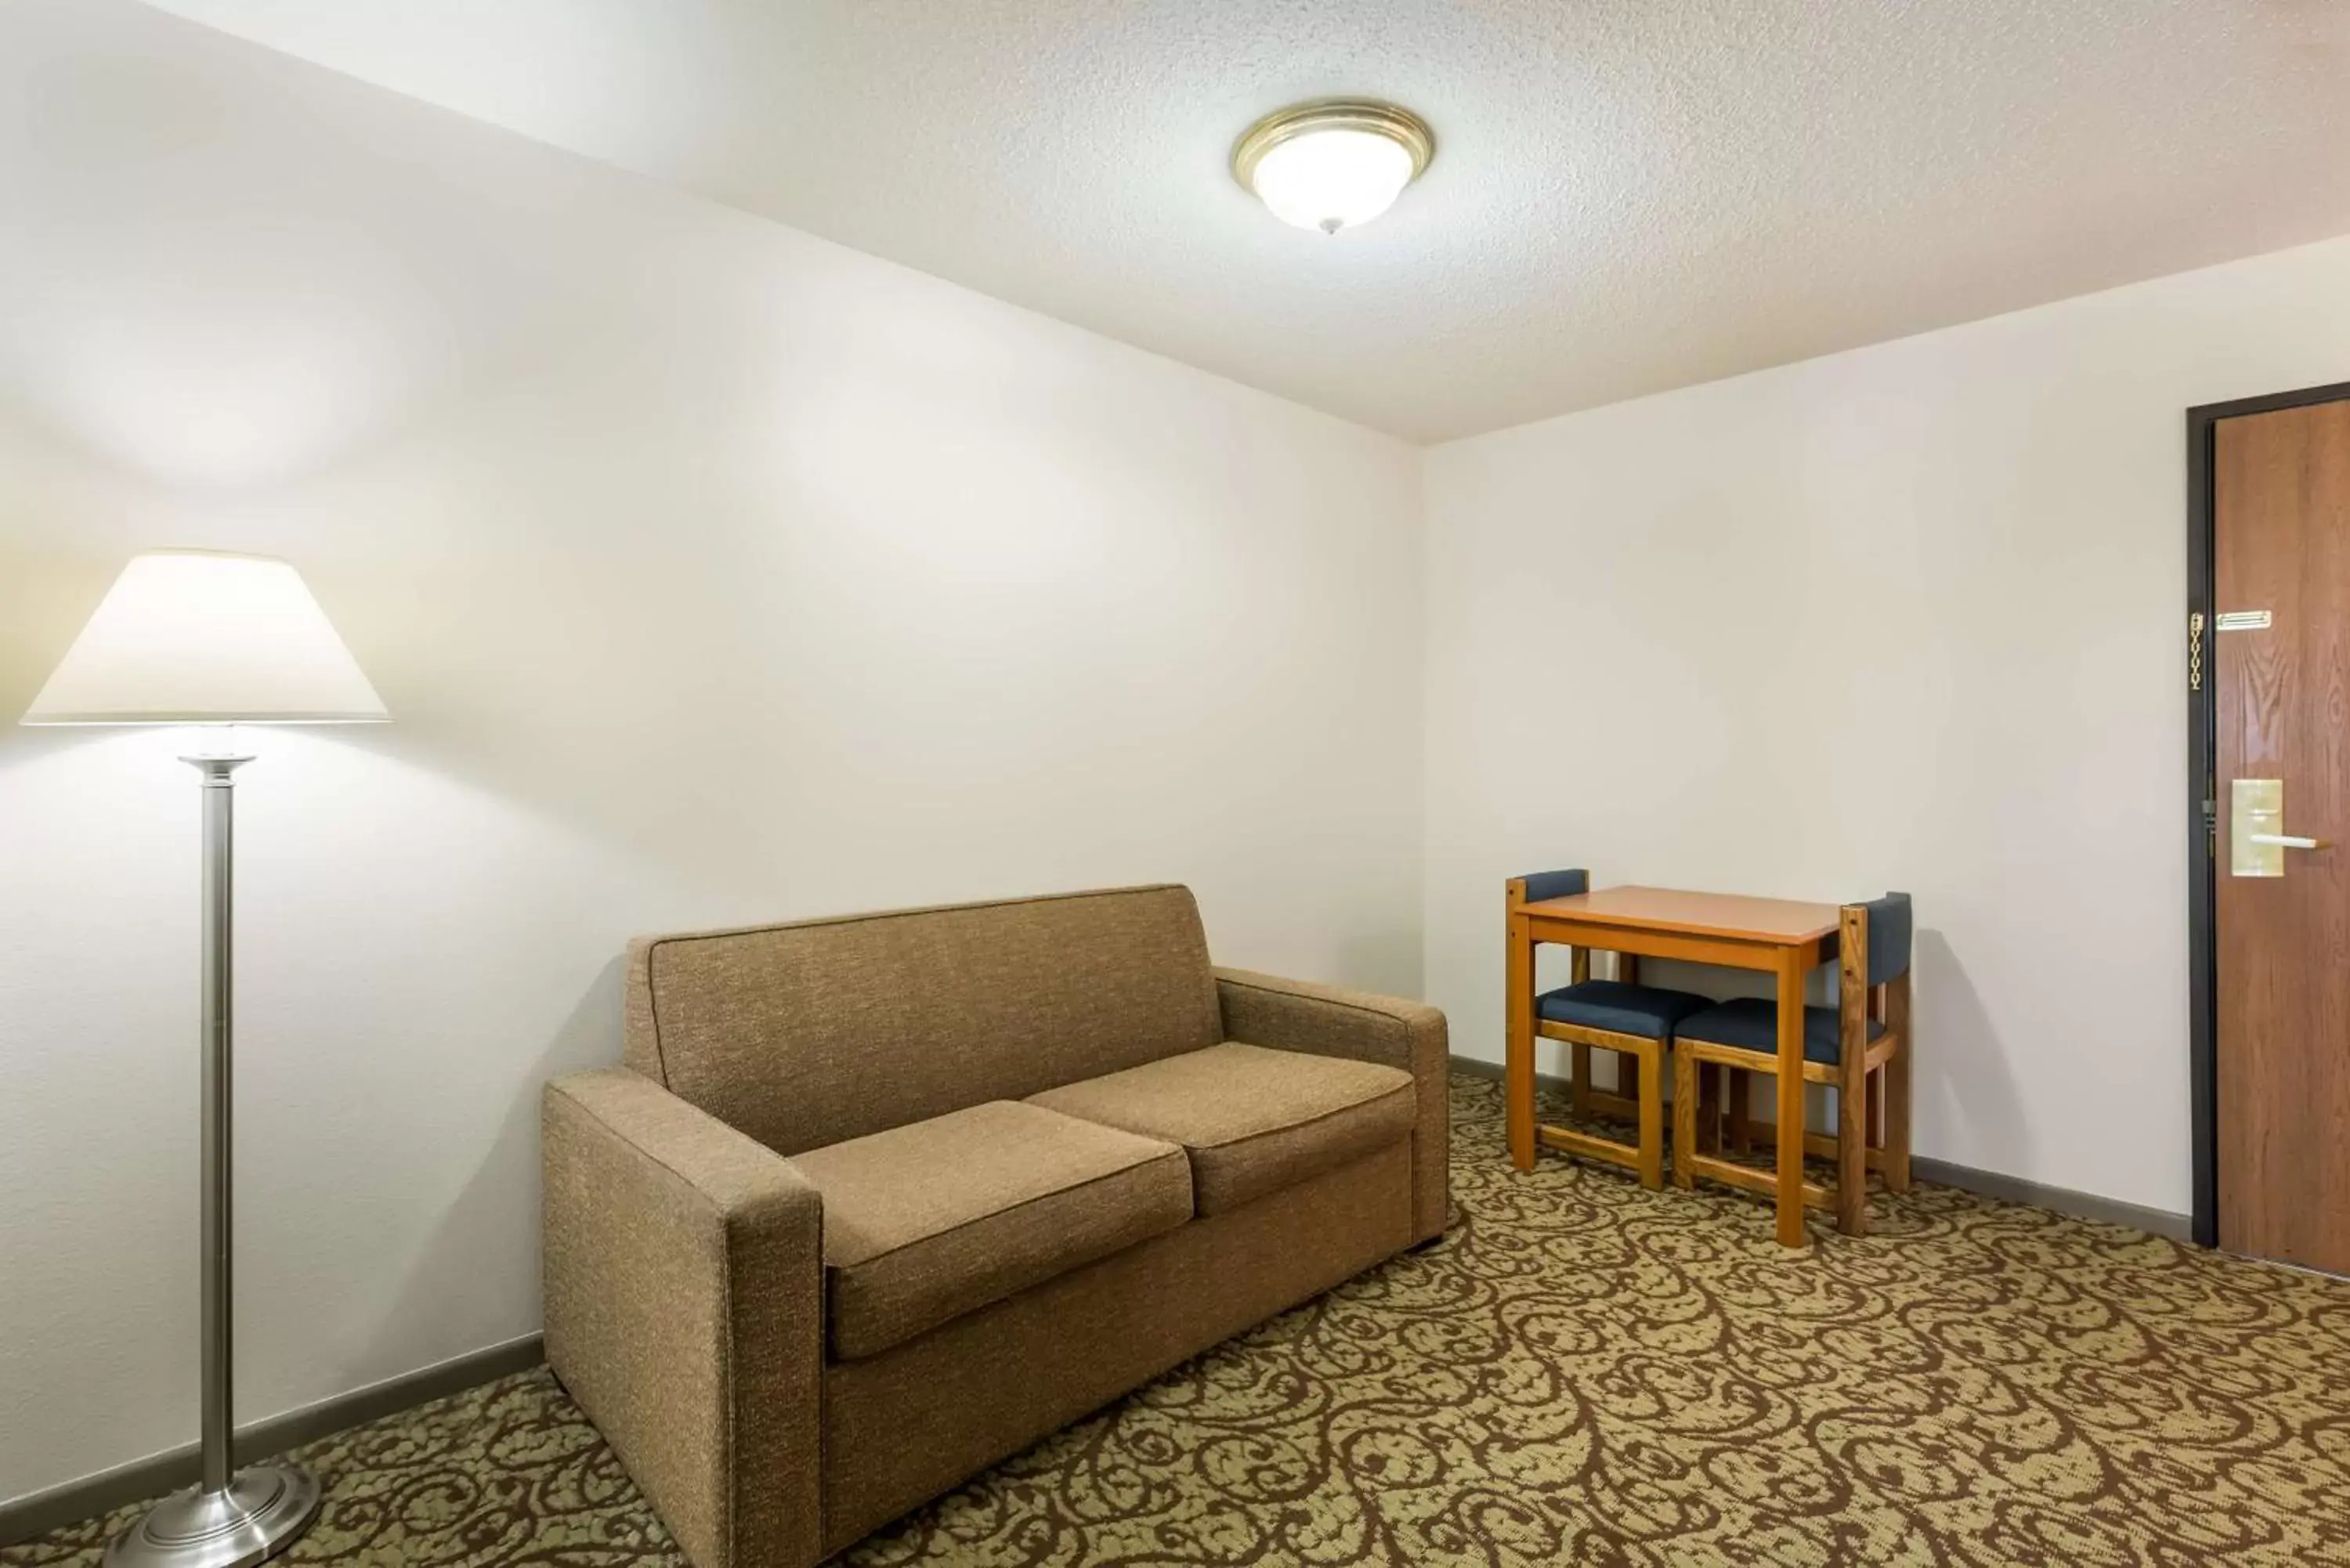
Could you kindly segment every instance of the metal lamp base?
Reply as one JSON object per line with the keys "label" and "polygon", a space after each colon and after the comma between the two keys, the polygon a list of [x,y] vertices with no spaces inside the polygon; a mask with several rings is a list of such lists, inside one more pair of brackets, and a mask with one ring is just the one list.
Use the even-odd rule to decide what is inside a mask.
{"label": "metal lamp base", "polygon": [[235,1472],[224,1491],[208,1491],[194,1487],[163,1499],[140,1521],[109,1542],[104,1559],[105,1568],[248,1568],[283,1552],[315,1521],[322,1498],[317,1480],[307,1470],[296,1466],[256,1465]]}

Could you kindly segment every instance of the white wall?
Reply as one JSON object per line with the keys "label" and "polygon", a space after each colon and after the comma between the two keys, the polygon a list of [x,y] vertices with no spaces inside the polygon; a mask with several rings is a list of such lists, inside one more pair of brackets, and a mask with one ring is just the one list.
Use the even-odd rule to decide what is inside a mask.
{"label": "white wall", "polygon": [[2179,1213],[2189,1208],[2185,941],[2185,408],[2350,377],[2350,241],[2336,241],[1446,445],[1428,454],[1427,986],[1451,1018],[1456,1052],[1500,1059],[1503,880],[1516,872],[1586,864],[1599,879],[1839,900],[1899,888],[1918,900],[1918,1150],[1929,1156]]}
{"label": "white wall", "polygon": [[[1220,957],[1413,993],[1451,1013],[1456,1050],[1499,1058],[1501,881],[1512,872],[1583,862],[1602,877],[1835,898],[1902,886],[1919,898],[1923,1153],[2172,1210],[2188,1205],[2183,1002],[2183,408],[2350,375],[2350,240],[2284,254],[1434,449],[1406,446],[790,232],[526,143],[115,0],[20,0],[0,11],[0,717],[21,709],[130,552],[168,543],[282,553],[300,565],[398,715],[386,731],[265,733],[241,790],[240,1411],[251,1419],[531,1331],[536,1324],[535,1100],[544,1075],[615,1054],[618,950],[633,930],[1170,876],[1198,887]],[[193,1411],[195,793],[171,733],[0,732],[0,1499],[188,1441]]]}
{"label": "white wall", "polygon": [[[129,554],[166,543],[281,553],[298,564],[396,713],[384,731],[264,733],[240,791],[239,1414],[251,1420],[536,1328],[536,1092],[546,1075],[616,1057],[620,944],[641,930],[1162,877],[1195,885],[1220,959],[1410,993],[1419,989],[1418,453],[1395,441],[114,0],[17,0],[0,19],[0,718],[19,712]],[[170,733],[16,730],[0,746],[0,1499],[192,1440],[194,1431],[196,792]]]}

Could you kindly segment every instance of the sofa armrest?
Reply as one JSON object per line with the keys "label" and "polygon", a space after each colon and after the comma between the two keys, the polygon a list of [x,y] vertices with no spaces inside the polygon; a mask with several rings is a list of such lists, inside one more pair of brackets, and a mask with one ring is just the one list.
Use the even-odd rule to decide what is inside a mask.
{"label": "sofa armrest", "polygon": [[1414,1237],[1420,1241],[1442,1234],[1449,1218],[1449,1054],[1446,1019],[1440,1011],[1423,1003],[1221,967],[1214,970],[1225,1038],[1273,1048],[1373,1061],[1405,1069],[1414,1075],[1418,1111],[1412,1136]]}
{"label": "sofa armrest", "polygon": [[804,1568],[820,1557],[820,1386],[824,1324],[820,1194],[789,1161],[636,1073],[615,1069],[572,1074],[548,1083],[543,1099],[545,1347],[548,1362],[699,1568]]}

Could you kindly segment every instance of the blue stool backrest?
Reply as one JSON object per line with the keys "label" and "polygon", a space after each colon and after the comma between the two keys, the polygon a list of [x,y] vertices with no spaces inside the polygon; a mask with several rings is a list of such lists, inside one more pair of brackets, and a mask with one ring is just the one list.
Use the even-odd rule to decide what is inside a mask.
{"label": "blue stool backrest", "polygon": [[1589,877],[1587,870],[1577,868],[1530,874],[1523,877],[1526,902],[1534,902],[1587,893]]}
{"label": "blue stool backrest", "polygon": [[1866,983],[1872,987],[1882,985],[1908,971],[1910,964],[1913,933],[1912,899],[1907,893],[1889,893],[1879,898],[1866,901],[1868,946]]}

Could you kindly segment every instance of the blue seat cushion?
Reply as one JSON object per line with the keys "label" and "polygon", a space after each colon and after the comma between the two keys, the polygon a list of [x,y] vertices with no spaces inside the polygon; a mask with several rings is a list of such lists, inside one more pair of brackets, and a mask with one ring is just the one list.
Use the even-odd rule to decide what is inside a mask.
{"label": "blue seat cushion", "polygon": [[1654,1039],[1665,1039],[1682,1018],[1711,1006],[1710,999],[1689,992],[1605,980],[1591,980],[1543,993],[1536,1000],[1537,1020]]}
{"label": "blue seat cushion", "polygon": [[[1777,1049],[1777,1004],[1773,1000],[1750,998],[1712,1005],[1680,1021],[1676,1027],[1677,1038],[1726,1045],[1764,1055],[1774,1055]],[[1813,1062],[1834,1066],[1841,1061],[1839,1010],[1832,1007],[1809,1006],[1804,1009],[1804,1055]],[[1883,1023],[1871,1020],[1868,1027],[1871,1040],[1883,1033]]]}

